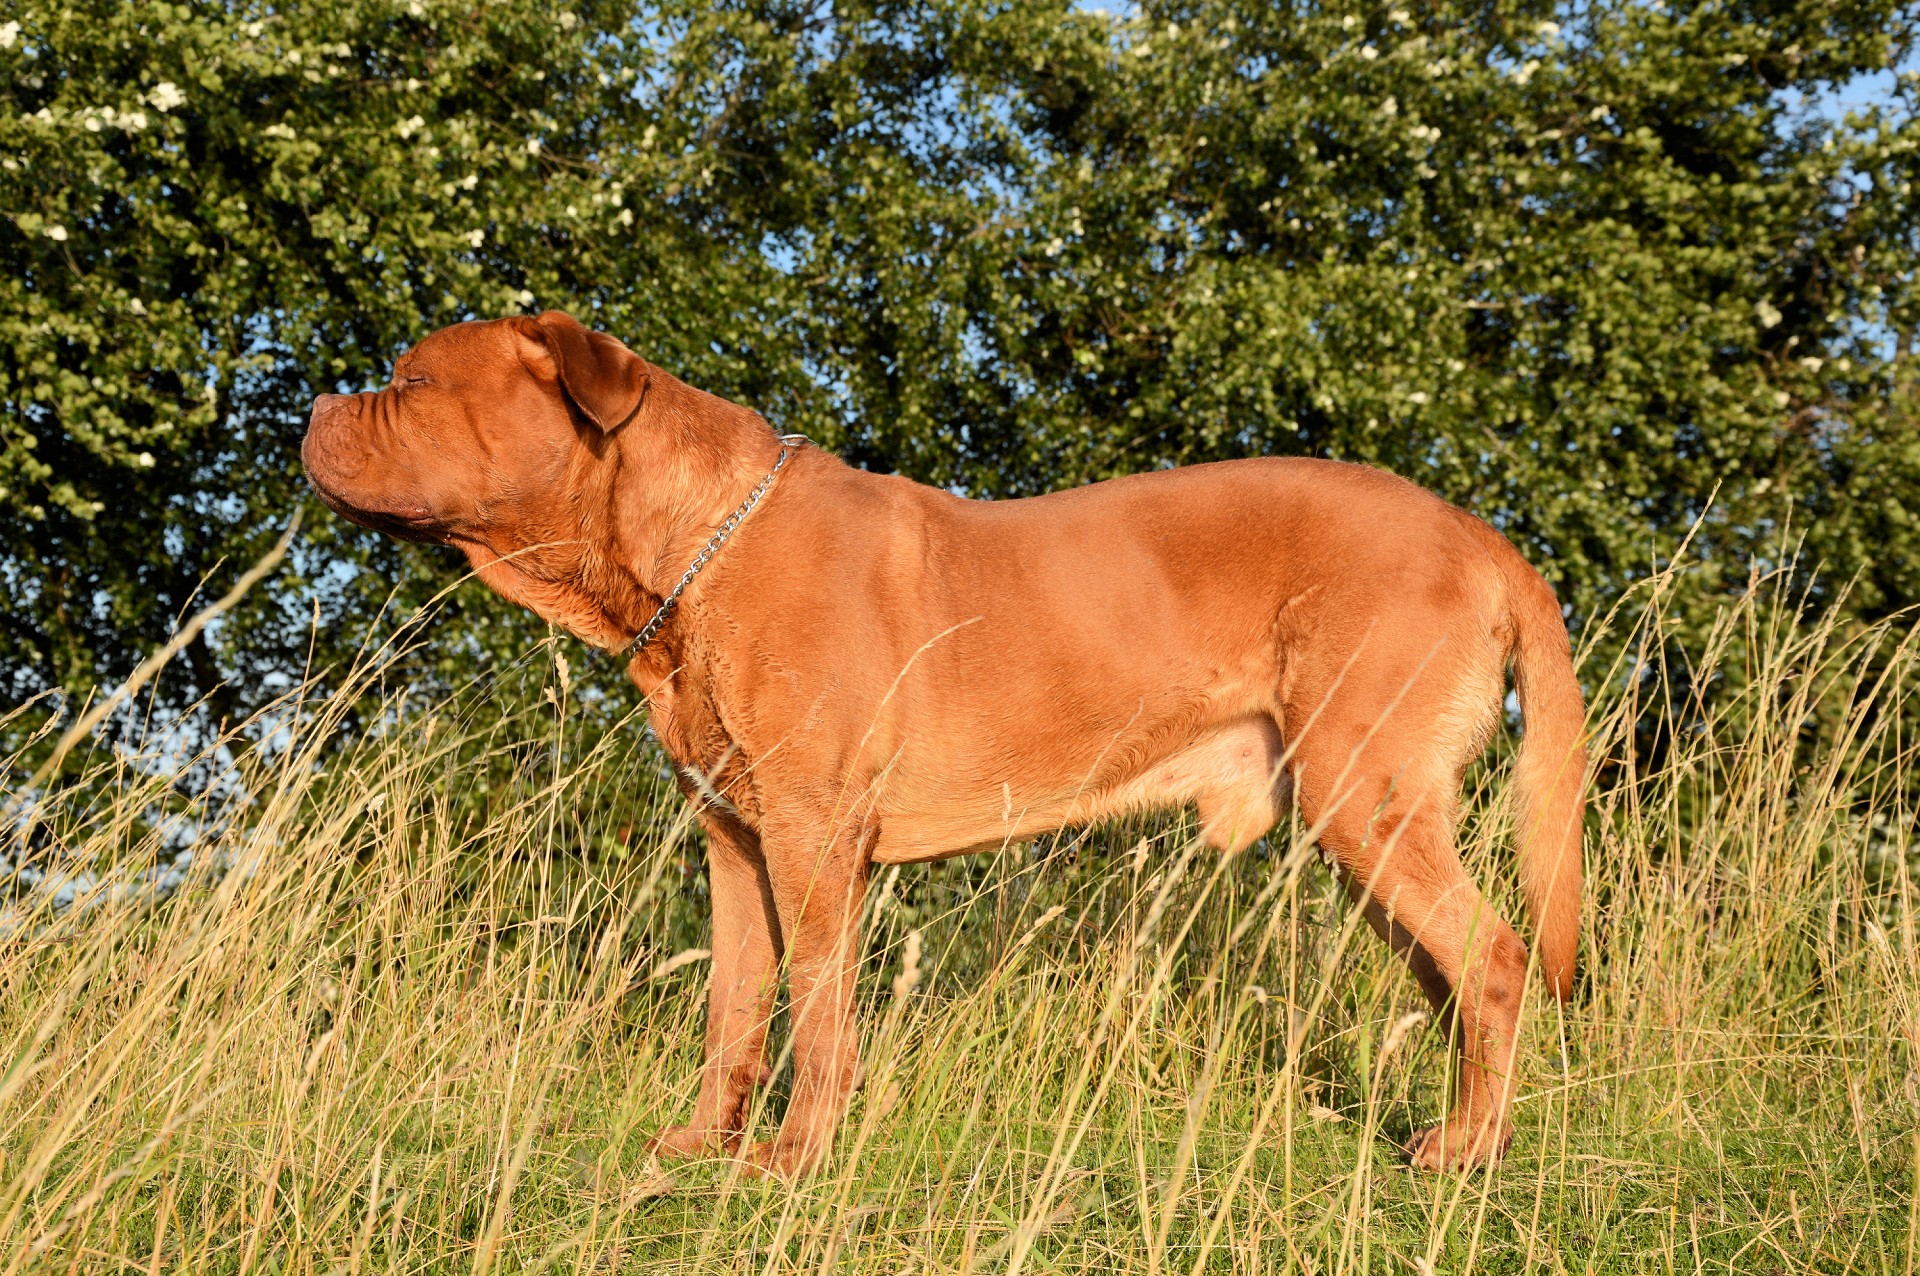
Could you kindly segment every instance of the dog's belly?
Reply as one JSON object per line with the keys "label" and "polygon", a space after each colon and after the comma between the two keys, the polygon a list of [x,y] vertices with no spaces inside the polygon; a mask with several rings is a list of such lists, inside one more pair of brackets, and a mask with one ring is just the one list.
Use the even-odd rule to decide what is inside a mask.
{"label": "dog's belly", "polygon": [[1240,850],[1269,830],[1285,811],[1291,787],[1281,768],[1284,750],[1279,730],[1271,717],[1260,713],[1208,726],[1157,761],[1095,787],[1084,783],[1084,777],[1044,777],[1045,789],[1031,776],[1011,776],[991,788],[894,806],[885,800],[872,861],[885,864],[913,863],[996,849],[1009,843],[1131,812],[1194,804],[1198,809],[1204,837],[1224,850]]}

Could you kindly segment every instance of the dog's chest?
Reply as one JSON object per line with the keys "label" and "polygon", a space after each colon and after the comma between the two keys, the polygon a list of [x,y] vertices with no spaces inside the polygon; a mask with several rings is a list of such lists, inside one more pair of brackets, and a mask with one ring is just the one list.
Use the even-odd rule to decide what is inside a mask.
{"label": "dog's chest", "polygon": [[750,827],[759,827],[760,805],[752,783],[750,760],[726,728],[711,696],[702,684],[681,674],[656,684],[647,696],[653,730],[674,763],[678,782],[690,802],[719,808],[742,819]]}

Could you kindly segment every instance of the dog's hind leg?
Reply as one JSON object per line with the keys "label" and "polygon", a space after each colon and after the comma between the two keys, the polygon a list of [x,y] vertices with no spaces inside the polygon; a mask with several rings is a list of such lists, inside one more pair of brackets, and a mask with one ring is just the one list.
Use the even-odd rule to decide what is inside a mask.
{"label": "dog's hind leg", "polygon": [[695,1112],[689,1124],[664,1130],[653,1142],[657,1151],[679,1155],[734,1149],[742,1136],[753,1090],[765,1072],[764,1054],[782,944],[778,917],[758,837],[728,813],[709,806],[698,817],[707,834],[713,925],[705,1055]]}
{"label": "dog's hind leg", "polygon": [[1527,950],[1511,926],[1494,911],[1458,862],[1452,831],[1453,776],[1422,776],[1417,768],[1424,751],[1394,747],[1400,731],[1378,731],[1370,738],[1336,729],[1321,731],[1300,750],[1296,778],[1302,814],[1321,827],[1320,844],[1334,858],[1341,880],[1375,929],[1407,963],[1432,1005],[1454,1052],[1452,1105],[1443,1123],[1417,1132],[1408,1148],[1415,1165],[1433,1169],[1463,1169],[1499,1160],[1511,1137],[1509,1113],[1517,1082],[1515,1067]]}

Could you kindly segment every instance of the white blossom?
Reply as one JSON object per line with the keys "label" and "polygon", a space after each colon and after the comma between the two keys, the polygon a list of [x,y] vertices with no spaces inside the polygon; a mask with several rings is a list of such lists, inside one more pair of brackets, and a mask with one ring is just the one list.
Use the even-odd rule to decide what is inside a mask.
{"label": "white blossom", "polygon": [[1429,402],[1429,395],[1424,391],[1414,391],[1408,395],[1408,401],[1417,406],[1423,406]]}
{"label": "white blossom", "polygon": [[147,117],[143,111],[136,110],[119,116],[121,126],[129,131],[139,131],[144,130],[147,124]]}
{"label": "white blossom", "polygon": [[514,295],[515,302],[521,306],[526,307],[530,307],[534,301],[534,295],[531,290],[523,289]]}
{"label": "white blossom", "polygon": [[167,112],[184,103],[186,99],[184,93],[171,81],[161,81],[148,93],[147,100],[156,110]]}
{"label": "white blossom", "polygon": [[16,43],[21,32],[21,24],[17,21],[9,21],[0,26],[0,48],[10,48]]}
{"label": "white blossom", "polygon": [[1377,48],[1371,45],[1365,45],[1359,51],[1360,57],[1364,60],[1370,61],[1375,59],[1379,56]]}
{"label": "white blossom", "polygon": [[292,140],[296,137],[296,131],[292,126],[281,123],[269,125],[262,130],[264,136]]}
{"label": "white blossom", "polygon": [[64,242],[68,237],[68,231],[64,226],[56,223],[48,225],[44,231],[45,235],[56,242]]}
{"label": "white blossom", "polygon": [[130,313],[137,317],[142,317],[147,314],[147,310],[140,298],[135,297],[128,300],[127,308]]}
{"label": "white blossom", "polygon": [[421,115],[416,114],[396,124],[396,131],[402,139],[407,139],[424,128],[426,122]]}
{"label": "white blossom", "polygon": [[1780,323],[1782,319],[1782,312],[1767,300],[1763,298],[1754,303],[1754,314],[1762,329],[1769,329]]}
{"label": "white blossom", "polygon": [[631,209],[621,208],[616,219],[621,226],[632,226],[634,218]]}
{"label": "white blossom", "polygon": [[1523,85],[1527,84],[1538,69],[1540,64],[1538,60],[1530,59],[1521,64],[1514,72],[1512,77],[1516,83]]}
{"label": "white blossom", "polygon": [[1389,96],[1382,103],[1380,108],[1381,114],[1390,117],[1397,115],[1399,107],[1397,100],[1394,96]]}
{"label": "white blossom", "polygon": [[1551,39],[1560,35],[1561,27],[1557,23],[1550,21],[1542,21],[1536,27],[1537,34],[1546,39]]}
{"label": "white blossom", "polygon": [[483,245],[485,238],[485,231],[481,228],[476,228],[466,233],[466,239],[472,247],[478,248]]}
{"label": "white blossom", "polygon": [[526,145],[526,150],[529,155],[537,155],[541,152],[542,146],[541,140],[537,138],[528,138]]}
{"label": "white blossom", "polygon": [[135,464],[140,468],[147,469],[153,468],[156,462],[152,452],[142,451],[134,457]]}
{"label": "white blossom", "polygon": [[478,185],[479,178],[477,173],[470,173],[457,184],[462,188],[468,190],[474,189]]}
{"label": "white blossom", "polygon": [[558,23],[563,30],[572,30],[579,22],[577,15],[570,11],[562,11],[558,16]]}

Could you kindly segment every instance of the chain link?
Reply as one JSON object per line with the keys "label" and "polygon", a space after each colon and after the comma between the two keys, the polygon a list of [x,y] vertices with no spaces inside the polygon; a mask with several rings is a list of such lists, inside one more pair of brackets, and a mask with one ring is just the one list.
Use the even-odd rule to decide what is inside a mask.
{"label": "chain link", "polygon": [[627,655],[637,654],[651,642],[674,610],[684,591],[770,488],[791,455],[792,445],[804,436],[782,436],[783,447],[771,470],[716,530],[699,552],[652,617],[620,654]]}

